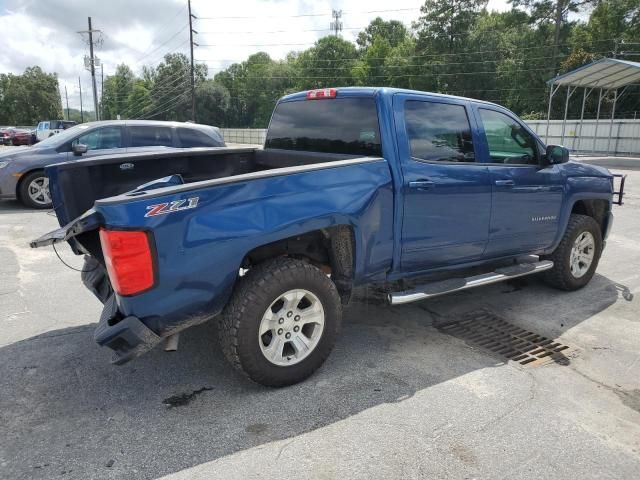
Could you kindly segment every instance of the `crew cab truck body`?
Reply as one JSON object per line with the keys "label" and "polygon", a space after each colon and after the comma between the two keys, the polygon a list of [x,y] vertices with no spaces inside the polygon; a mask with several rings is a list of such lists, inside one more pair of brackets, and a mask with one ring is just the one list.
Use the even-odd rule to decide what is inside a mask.
{"label": "crew cab truck body", "polygon": [[[178,331],[214,317],[220,318],[220,345],[232,365],[258,383],[280,386],[301,381],[319,367],[332,349],[340,327],[341,309],[355,286],[373,282],[388,286],[390,303],[403,303],[541,271],[552,286],[571,291],[585,285],[593,275],[612,223],[613,176],[603,168],[568,161],[568,150],[557,146],[547,146],[509,110],[494,104],[457,97],[385,88],[340,88],[298,93],[281,98],[274,111],[264,149],[218,149],[111,156],[47,167],[52,197],[61,228],[31,243],[34,247],[67,240],[76,253],[87,255],[82,280],[105,304],[95,341],[114,350],[114,363],[123,363],[155,346],[165,337],[174,347]],[[137,187],[155,172],[166,176]],[[135,164],[135,169],[119,170],[122,163]]]}

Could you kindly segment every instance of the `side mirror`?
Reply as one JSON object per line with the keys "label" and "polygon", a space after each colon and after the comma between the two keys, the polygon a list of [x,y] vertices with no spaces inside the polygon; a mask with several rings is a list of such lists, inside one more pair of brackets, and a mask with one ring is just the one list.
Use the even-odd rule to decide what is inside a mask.
{"label": "side mirror", "polygon": [[72,150],[75,156],[80,156],[86,153],[87,153],[88,149],[87,145],[83,144],[75,144],[72,146]]}
{"label": "side mirror", "polygon": [[557,145],[549,145],[546,149],[546,159],[545,164],[548,165],[565,163],[569,161],[569,150],[565,147]]}

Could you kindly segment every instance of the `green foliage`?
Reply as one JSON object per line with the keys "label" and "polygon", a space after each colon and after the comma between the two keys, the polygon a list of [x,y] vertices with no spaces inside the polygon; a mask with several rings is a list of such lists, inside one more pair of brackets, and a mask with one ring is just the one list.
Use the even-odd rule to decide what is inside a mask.
{"label": "green foliage", "polygon": [[452,53],[464,48],[466,42],[467,34],[474,24],[481,10],[486,7],[488,0],[426,0],[421,9],[421,16],[414,26],[418,33],[418,49],[425,52],[443,52]]}
{"label": "green foliage", "polygon": [[375,39],[384,38],[393,49],[406,40],[409,33],[404,25],[400,22],[395,20],[385,21],[380,17],[376,17],[363,31],[359,33],[356,42],[361,49],[367,49],[374,43]]}
{"label": "green foliage", "polygon": [[57,76],[43,72],[40,67],[28,67],[22,75],[0,74],[0,125],[36,125],[40,120],[62,118],[62,108]]}
{"label": "green foliage", "polygon": [[117,115],[124,112],[127,108],[129,104],[129,98],[133,89],[135,78],[133,72],[128,66],[122,64],[117,66],[115,74],[111,76],[107,76],[104,82],[103,89],[103,94],[100,107],[104,118],[116,118]]}

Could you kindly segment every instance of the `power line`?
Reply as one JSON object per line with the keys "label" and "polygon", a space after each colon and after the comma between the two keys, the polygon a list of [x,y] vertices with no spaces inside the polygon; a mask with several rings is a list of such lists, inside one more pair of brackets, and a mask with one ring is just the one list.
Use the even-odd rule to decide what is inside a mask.
{"label": "power line", "polygon": [[[401,58],[425,58],[446,57],[468,55],[474,55],[496,53],[505,52],[509,53],[526,51],[538,49],[548,49],[549,45],[538,45],[531,47],[508,47],[491,50],[485,50],[462,52],[428,54],[404,56]],[[313,59],[312,62],[325,62],[327,63],[350,60],[359,60],[363,57],[345,57],[338,59]],[[197,59],[197,61],[204,62],[210,61],[231,62],[236,61],[232,59]],[[384,60],[389,57],[366,57],[371,60]],[[613,40],[600,40],[593,43],[601,43]],[[271,45],[284,46],[289,44],[273,44]],[[202,46],[225,46],[223,45],[199,45]],[[559,46],[569,46],[572,44],[559,44]],[[265,46],[265,44],[261,44],[260,45]]]}
{"label": "power line", "polygon": [[[123,116],[135,116],[141,113],[141,110],[145,108],[145,103],[144,98],[127,107],[125,111],[120,114]],[[180,89],[184,88],[188,83],[187,79],[183,78],[182,81],[176,84],[172,88],[164,87],[161,93],[162,96],[172,95]],[[158,106],[152,105],[153,110]]]}
{"label": "power line", "polygon": [[[199,31],[200,34],[208,34],[212,35],[223,34],[264,34],[287,33],[315,32],[327,32],[331,31],[331,28],[318,28],[314,29],[285,29],[281,30],[261,31],[254,31],[256,30],[248,31]],[[343,27],[342,31],[343,30],[362,30],[366,29],[369,25],[362,27]],[[410,26],[403,24],[406,28],[410,28]]]}
{"label": "power line", "polygon": [[[186,81],[183,71],[182,74],[177,74],[170,78],[174,78],[174,80],[163,84],[157,85],[157,84],[153,87],[155,91],[159,91],[162,95],[166,95],[175,91],[178,87],[182,87]],[[124,115],[131,116],[132,113],[143,106],[144,102],[141,98],[141,100],[133,104],[128,106],[127,109],[121,114]]]}
{"label": "power line", "polygon": [[[340,79],[354,79],[353,75],[338,75],[318,76],[314,75],[310,76],[303,76],[289,75],[287,76],[243,76],[242,79],[280,79],[303,80]],[[474,72],[460,72],[440,73],[428,72],[435,76],[450,76],[473,75],[494,74],[492,75],[503,74],[509,74],[525,72],[539,72],[540,68],[531,68],[533,69],[516,70],[512,70],[501,72],[497,70]],[[401,74],[395,75],[396,78],[413,77],[422,77],[426,74],[422,73],[412,74]],[[369,75],[368,78],[387,78],[389,75]]]}
{"label": "power line", "polygon": [[148,57],[171,41],[177,36],[185,30],[190,25],[186,24],[188,25],[185,25],[164,42],[147,53],[145,53],[136,60],[136,63],[139,63],[143,58]]}
{"label": "power line", "polygon": [[[504,57],[499,59],[483,60],[464,62],[433,63],[411,64],[383,64],[372,66],[375,68],[420,68],[445,67],[461,65],[481,64],[490,63],[496,63],[505,62]],[[351,68],[351,65],[344,65],[346,66],[316,67],[311,67],[315,70],[334,70],[344,68]],[[544,60],[554,58],[551,56],[543,56],[541,57],[529,57],[523,59],[523,63],[530,63],[535,60]],[[219,67],[207,66],[208,70],[214,70],[225,71],[230,67]],[[258,64],[268,66],[271,65],[283,65],[274,60],[274,64],[264,63],[260,63]],[[369,60],[369,57],[364,57],[360,60],[364,61]],[[595,54],[600,54],[600,52],[592,52]],[[401,57],[405,59],[410,57]]]}
{"label": "power line", "polygon": [[[174,108],[184,100],[186,100],[189,92],[184,92],[164,103],[155,107],[149,112],[137,118],[137,119],[150,118],[166,112]],[[170,104],[172,105],[163,110],[158,110],[163,108]]]}
{"label": "power line", "polygon": [[[262,15],[240,16],[231,16],[209,17],[199,17],[200,20],[222,20],[245,19],[251,19],[258,18],[262,19],[267,18],[294,18],[317,17],[328,17],[331,15],[327,13],[311,13],[309,14],[281,15]],[[420,10],[420,7],[414,7],[410,8],[386,9],[377,10],[359,11],[348,11],[342,13],[349,14],[385,13],[407,11],[413,11]]]}
{"label": "power line", "polygon": [[189,39],[186,39],[178,45],[172,49],[163,53],[159,56],[155,56],[153,60],[148,60],[143,63],[141,62],[133,65],[138,65],[149,66],[156,66],[163,61],[165,56],[169,54],[176,53],[182,53],[178,51],[189,43]]}
{"label": "power line", "polygon": [[279,46],[304,46],[315,45],[315,40],[314,42],[292,43],[270,43],[262,44],[264,43],[252,44],[241,44],[237,43],[227,44],[199,44],[200,47],[236,47],[249,46],[256,47]]}

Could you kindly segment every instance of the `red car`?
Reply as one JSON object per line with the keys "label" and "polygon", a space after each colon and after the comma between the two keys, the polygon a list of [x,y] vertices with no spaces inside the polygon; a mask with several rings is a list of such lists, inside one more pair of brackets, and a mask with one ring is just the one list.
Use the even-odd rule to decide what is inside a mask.
{"label": "red car", "polygon": [[32,142],[32,136],[30,131],[21,129],[9,128],[3,131],[2,143],[5,145],[30,145]]}

